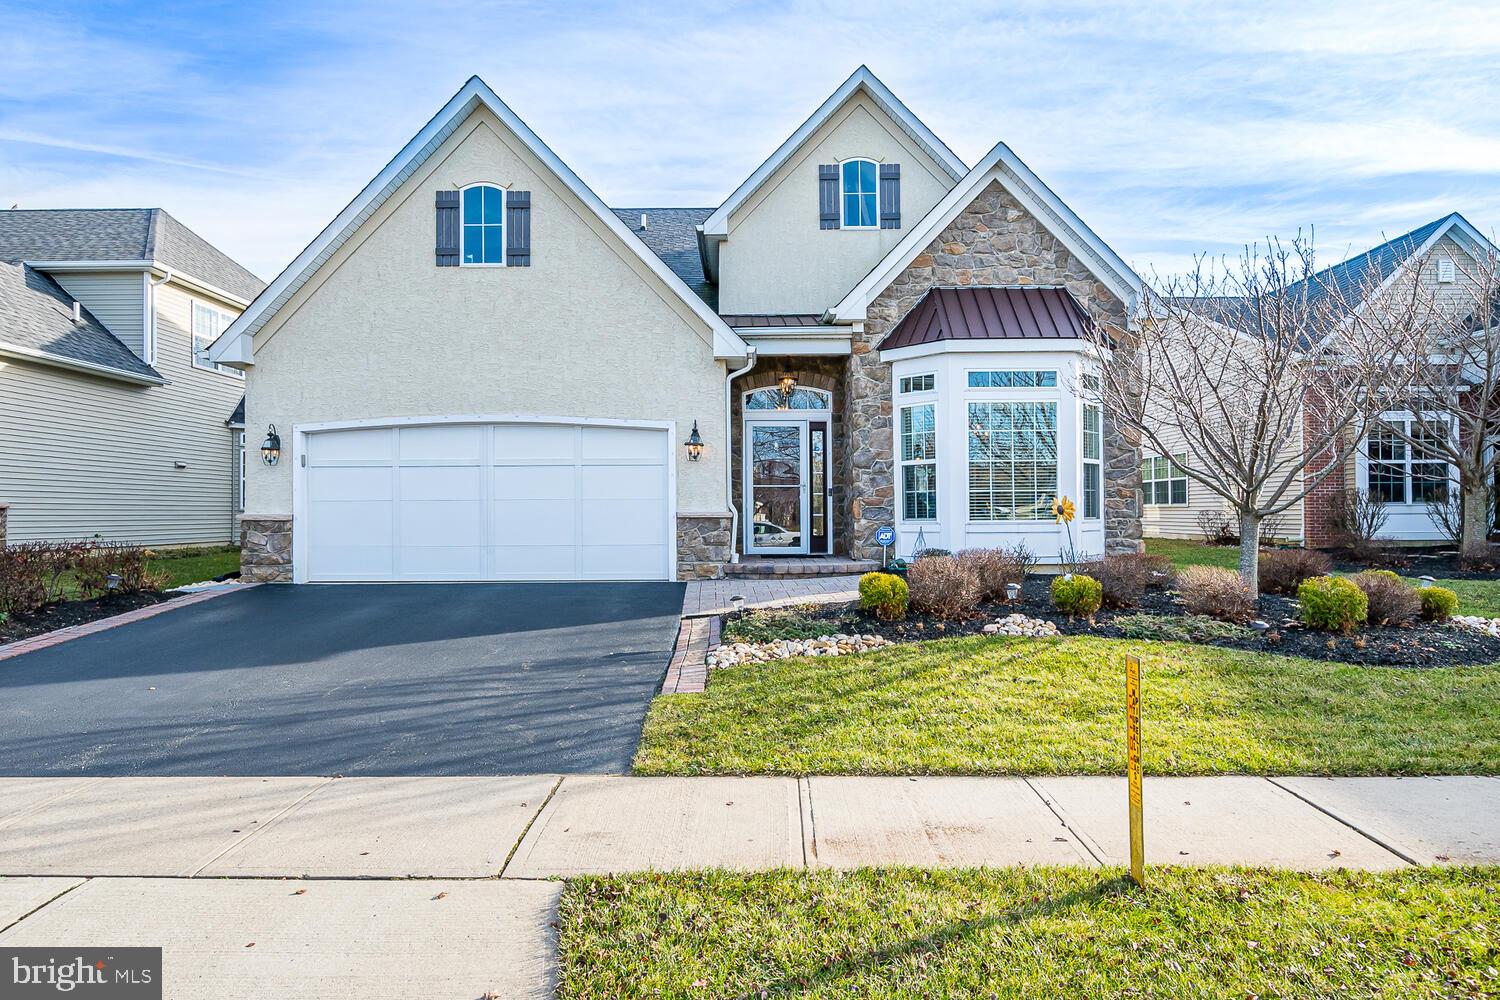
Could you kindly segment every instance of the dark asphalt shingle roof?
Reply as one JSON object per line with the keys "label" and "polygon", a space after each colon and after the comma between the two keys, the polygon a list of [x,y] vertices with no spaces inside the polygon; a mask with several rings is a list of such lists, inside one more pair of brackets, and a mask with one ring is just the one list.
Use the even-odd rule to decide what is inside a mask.
{"label": "dark asphalt shingle roof", "polygon": [[1319,271],[1307,279],[1311,284],[1311,298],[1315,299],[1331,294],[1335,289],[1348,302],[1360,301],[1371,285],[1387,278],[1418,251],[1436,232],[1452,220],[1462,217],[1457,213],[1451,213],[1339,263]]}
{"label": "dark asphalt shingle roof", "polygon": [[[613,208],[613,212],[696,294],[712,308],[717,308],[717,287],[706,278],[698,248],[696,229],[714,212],[713,208]],[[646,214],[648,224],[644,231],[641,226],[641,215]]]}
{"label": "dark asphalt shingle roof", "polygon": [[77,261],[90,260],[155,261],[250,301],[266,286],[264,282],[176,220],[162,208],[141,209],[73,209],[13,210],[0,212],[0,261],[11,263],[28,260]]}
{"label": "dark asphalt shingle roof", "polygon": [[226,420],[226,424],[236,426],[243,426],[245,422],[245,398],[242,394],[237,405],[230,417]]}
{"label": "dark asphalt shingle roof", "polygon": [[162,380],[161,376],[108,331],[87,309],[83,309],[80,322],[74,323],[72,315],[73,298],[49,276],[22,264],[0,262],[0,343],[36,351],[59,359],[101,366],[133,375]]}

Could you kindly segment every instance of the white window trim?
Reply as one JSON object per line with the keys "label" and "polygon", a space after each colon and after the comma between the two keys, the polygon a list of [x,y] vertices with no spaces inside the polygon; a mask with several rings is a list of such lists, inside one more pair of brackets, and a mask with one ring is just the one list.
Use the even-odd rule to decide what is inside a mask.
{"label": "white window trim", "polygon": [[[910,373],[897,378],[898,394],[903,396],[914,397],[936,393],[938,381],[936,371]],[[900,388],[902,384],[910,380],[921,378],[932,378],[932,387],[924,389],[913,389],[909,390]]]}
{"label": "white window trim", "polygon": [[[1077,414],[1079,467],[1078,480],[1079,503],[1078,507],[1080,519],[1091,521],[1103,521],[1105,506],[1104,480],[1103,476],[1104,456],[1103,410],[1102,404],[1079,397]],[[1085,415],[1090,406],[1099,412],[1099,458],[1087,458],[1084,444],[1084,437],[1087,431]],[[1099,509],[1096,515],[1089,517],[1083,513],[1086,507],[1087,470],[1090,465],[1097,466],[1099,470]]]}
{"label": "white window trim", "polygon": [[[940,447],[940,407],[934,391],[927,390],[917,395],[924,398],[914,398],[899,407],[895,428],[898,463],[898,474],[897,489],[900,499],[900,522],[926,525],[937,524],[940,520],[941,485],[939,481],[938,458]],[[932,407],[932,430],[933,444],[931,456],[927,459],[904,459],[904,443],[902,439],[902,427],[899,412],[923,406]],[[929,465],[933,468],[932,477],[934,499],[932,516],[924,518],[909,515],[906,508],[905,467]]]}
{"label": "white window trim", "polygon": [[245,501],[246,489],[246,432],[242,430],[237,432],[237,472],[238,480],[237,513],[244,513],[246,509]]}
{"label": "white window trim", "polygon": [[211,346],[235,320],[236,316],[214,304],[202,299],[189,297],[189,334],[190,366],[197,370],[211,372],[240,380],[244,380],[244,371],[209,360],[200,360],[198,345],[197,316],[199,306],[213,311],[221,317],[221,323],[219,331],[209,338],[204,348],[205,356]]}
{"label": "white window trim", "polygon": [[[1054,367],[1038,368],[1014,366],[1007,367],[981,366],[979,367],[965,367],[964,372],[963,390],[968,393],[1016,392],[1026,394],[1049,394],[1054,398],[1060,398],[1060,390],[1062,386],[1062,373]],[[970,375],[980,372],[986,373],[1001,372],[1028,372],[1053,375],[1055,384],[1049,386],[1007,387],[987,386],[983,387],[970,385]]]}
{"label": "white window trim", "polygon": [[[867,156],[855,156],[836,161],[836,168],[838,172],[838,181],[840,230],[857,232],[879,230],[880,226],[879,179],[880,160]],[[844,165],[852,162],[860,162],[869,163],[874,167],[876,182],[874,194],[875,200],[875,222],[866,226],[848,225],[845,210],[847,192],[844,186]],[[859,196],[865,192],[854,192]]]}
{"label": "white window trim", "polygon": [[[509,189],[504,185],[491,181],[477,181],[460,187],[459,212],[459,267],[478,268],[502,268],[507,266],[508,238],[508,203]],[[468,189],[483,187],[493,188],[501,192],[502,209],[501,216],[502,221],[498,224],[501,230],[501,260],[497,262],[465,262],[464,246],[466,238],[466,225],[464,219],[464,194]],[[480,224],[492,226],[497,224]]]}
{"label": "white window trim", "polygon": [[971,432],[969,421],[968,408],[971,403],[1021,403],[1042,405],[1050,402],[1054,404],[1054,427],[1055,469],[1052,494],[1054,498],[1060,495],[1064,459],[1060,431],[1063,403],[1058,387],[1041,388],[979,388],[966,390],[961,404],[964,417],[963,440],[964,513],[965,523],[972,529],[980,529],[1011,526],[1027,526],[1051,523],[1053,519],[1051,514],[1034,518],[976,519],[973,515],[972,480],[972,460],[969,455],[969,436]]}
{"label": "white window trim", "polygon": [[[1177,453],[1166,455],[1154,453],[1143,453],[1141,460],[1142,465],[1153,463],[1156,458],[1164,458],[1168,461],[1167,479],[1147,478],[1142,474],[1142,506],[1167,507],[1183,507],[1191,505],[1191,481],[1185,474],[1181,476],[1171,476],[1171,467],[1175,464],[1181,467],[1176,458]],[[1154,498],[1154,490],[1148,491],[1145,486],[1148,482],[1153,484],[1159,482],[1168,482],[1168,503],[1159,503],[1152,499],[1146,499],[1148,492]],[[1179,503],[1171,500],[1171,483],[1179,479],[1184,481],[1184,500]]]}
{"label": "white window trim", "polygon": [[[1375,422],[1386,423],[1403,422],[1409,426],[1412,421],[1434,423],[1447,421],[1450,437],[1458,436],[1459,431],[1457,419],[1453,414],[1443,411],[1423,411],[1419,414],[1408,410],[1381,412]],[[1413,500],[1412,480],[1413,447],[1401,439],[1406,454],[1403,461],[1405,502],[1381,504],[1388,510],[1400,512],[1426,512],[1427,500]],[[1369,470],[1370,460],[1368,452],[1370,432],[1374,429],[1372,425],[1367,428],[1356,452],[1356,487],[1368,495],[1369,491]],[[1452,464],[1446,462],[1450,492],[1458,487],[1458,477]],[[1437,464],[1418,460],[1418,464]],[[1383,462],[1377,464],[1395,464]]]}
{"label": "white window trim", "polygon": [[753,416],[764,414],[787,413],[822,414],[833,414],[833,394],[828,390],[799,384],[796,389],[818,394],[827,400],[828,406],[821,408],[812,408],[790,407],[786,409],[753,409],[747,406],[750,397],[758,392],[775,391],[779,388],[773,385],[742,391],[741,408],[743,413]]}

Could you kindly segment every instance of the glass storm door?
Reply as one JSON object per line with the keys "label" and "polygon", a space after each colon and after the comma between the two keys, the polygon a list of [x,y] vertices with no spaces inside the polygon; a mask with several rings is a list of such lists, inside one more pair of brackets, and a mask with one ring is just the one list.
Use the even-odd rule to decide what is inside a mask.
{"label": "glass storm door", "polygon": [[806,422],[755,421],[746,423],[747,508],[752,514],[747,520],[745,552],[757,554],[795,554],[808,552],[809,491],[808,446],[809,427]]}

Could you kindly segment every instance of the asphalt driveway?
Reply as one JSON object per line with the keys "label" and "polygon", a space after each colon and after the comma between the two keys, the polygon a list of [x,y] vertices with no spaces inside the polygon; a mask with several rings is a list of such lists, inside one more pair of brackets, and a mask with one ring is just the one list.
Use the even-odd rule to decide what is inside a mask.
{"label": "asphalt driveway", "polygon": [[0,775],[475,775],[568,772],[618,773],[628,770],[648,706],[669,661],[684,591],[681,583],[281,586],[253,588],[0,662]]}

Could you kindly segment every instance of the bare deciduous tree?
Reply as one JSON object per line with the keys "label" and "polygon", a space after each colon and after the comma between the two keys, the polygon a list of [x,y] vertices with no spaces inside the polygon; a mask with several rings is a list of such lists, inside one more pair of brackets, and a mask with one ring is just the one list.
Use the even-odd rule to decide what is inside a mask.
{"label": "bare deciduous tree", "polygon": [[[1484,563],[1492,560],[1488,540],[1494,502],[1491,495],[1500,458],[1496,439],[1500,432],[1500,261],[1493,246],[1473,247],[1474,256],[1436,251],[1408,260],[1358,314],[1354,327],[1376,339],[1389,337],[1391,329],[1407,324],[1407,313],[1417,313],[1423,341],[1417,351],[1418,369],[1406,393],[1386,409],[1409,412],[1412,422],[1390,421],[1385,431],[1409,449],[1411,462],[1447,463],[1458,495],[1456,509],[1442,511],[1440,529],[1451,530],[1464,563]],[[1413,480],[1411,502],[1447,506],[1451,501],[1446,473]],[[1453,281],[1435,280],[1438,264],[1451,260]]]}
{"label": "bare deciduous tree", "polygon": [[1380,323],[1377,336],[1348,322],[1361,292],[1318,280],[1311,243],[1299,238],[1286,245],[1272,240],[1264,248],[1248,249],[1236,263],[1200,259],[1192,273],[1146,290],[1137,327],[1116,344],[1099,335],[1101,401],[1119,428],[1138,437],[1143,448],[1165,455],[1181,455],[1186,477],[1221,500],[1239,524],[1241,579],[1255,591],[1261,522],[1288,511],[1328,477],[1338,475],[1386,400],[1406,395],[1410,384],[1413,329],[1412,309],[1404,326],[1393,313]]}

